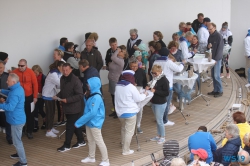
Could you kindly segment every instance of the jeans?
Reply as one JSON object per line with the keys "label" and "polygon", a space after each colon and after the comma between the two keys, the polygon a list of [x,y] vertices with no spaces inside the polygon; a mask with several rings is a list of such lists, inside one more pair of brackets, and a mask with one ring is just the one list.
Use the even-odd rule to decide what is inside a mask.
{"label": "jeans", "polygon": [[163,122],[164,124],[168,122],[168,112],[170,108],[170,106],[172,99],[173,93],[173,89],[170,89],[169,91],[169,95],[167,97],[167,103],[165,109],[165,111],[163,117]]}
{"label": "jeans", "polygon": [[74,132],[77,137],[77,141],[78,143],[82,143],[84,140],[82,130],[81,128],[75,128],[74,123],[75,125],[75,123],[82,115],[82,113],[77,113],[75,114],[65,114],[67,119],[66,128],[65,140],[64,145],[66,148],[70,148],[70,146],[71,142]]}
{"label": "jeans", "polygon": [[12,141],[11,130],[11,126],[7,121],[5,126],[6,132],[6,140],[8,141]]}
{"label": "jeans", "polygon": [[165,137],[165,129],[163,121],[163,118],[167,103],[167,102],[163,104],[152,104],[152,109],[156,119],[157,125],[157,132],[158,136],[163,137]]}
{"label": "jeans", "polygon": [[21,125],[11,125],[11,135],[12,133],[13,144],[15,147],[21,163],[27,163],[25,152],[22,141],[22,131],[24,124],[19,124]]}
{"label": "jeans", "polygon": [[196,82],[193,87],[193,90],[196,90],[196,83],[198,86],[198,91],[200,88],[200,74],[196,71],[193,72],[196,73],[198,76],[196,80]]}
{"label": "jeans", "polygon": [[250,83],[250,68],[248,68],[248,83]]}
{"label": "jeans", "polygon": [[177,93],[179,101],[180,100],[181,100],[184,96],[185,100],[189,100],[190,101],[191,99],[191,95],[192,89],[187,91],[188,92],[184,92],[182,88],[183,88],[181,84],[177,83],[173,84],[173,90]]}
{"label": "jeans", "polygon": [[220,74],[221,64],[221,60],[218,60],[214,66],[211,70],[211,77],[212,75],[214,89],[213,92],[221,92],[219,93],[223,92],[222,82],[221,81]]}

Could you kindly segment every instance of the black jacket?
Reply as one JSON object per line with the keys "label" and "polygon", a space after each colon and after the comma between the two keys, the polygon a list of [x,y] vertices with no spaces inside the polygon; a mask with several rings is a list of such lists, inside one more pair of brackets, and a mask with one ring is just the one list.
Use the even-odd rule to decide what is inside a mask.
{"label": "black jacket", "polygon": [[57,94],[58,97],[62,99],[66,99],[67,103],[63,103],[62,101],[62,107],[65,114],[74,114],[78,113],[83,112],[83,94],[81,82],[73,73],[70,73],[70,75],[66,77],[64,76],[61,77],[60,82],[60,87],[61,91]]}
{"label": "black jacket", "polygon": [[129,55],[129,58],[134,54],[135,50],[133,47],[134,47],[134,45],[138,45],[137,46],[143,41],[140,39],[138,39],[133,45],[132,47],[130,44],[130,39],[128,39],[127,44],[127,51]]}
{"label": "black jacket", "polygon": [[[0,89],[8,89],[7,81],[9,74],[10,73],[4,72],[3,73],[0,77]],[[5,100],[7,98],[0,95],[1,98],[2,96]]]}
{"label": "black jacket", "polygon": [[197,18],[196,20],[193,21],[192,26],[193,30],[197,33],[199,28],[200,28],[202,23],[199,22]]}
{"label": "black jacket", "polygon": [[112,62],[111,58],[112,54],[116,51],[112,51],[111,47],[110,49],[107,50],[105,60],[106,66],[108,67],[110,62]]}
{"label": "black jacket", "polygon": [[161,44],[161,47],[166,47],[166,44],[161,40],[160,40],[156,42]]}
{"label": "black jacket", "polygon": [[63,58],[65,61],[66,63],[68,59],[68,58],[73,57],[75,56],[71,53],[66,51],[65,50]]}
{"label": "black jacket", "polygon": [[151,101],[154,104],[163,104],[167,102],[166,98],[169,94],[169,82],[168,80],[165,76],[163,77],[159,80],[157,82],[155,85],[154,89],[155,89],[154,95]]}
{"label": "black jacket", "polygon": [[134,76],[135,78],[135,82],[137,85],[138,86],[142,86],[144,89],[147,85],[147,81],[146,74],[144,70],[140,68],[138,68],[135,72]]}
{"label": "black jacket", "polygon": [[81,78],[82,84],[83,84],[82,89],[83,87],[83,93],[85,93],[87,89],[87,81],[89,78],[96,77],[100,78],[99,72],[93,67],[91,66],[82,73],[84,73],[84,77]]}
{"label": "black jacket", "polygon": [[223,56],[223,51],[224,43],[222,35],[219,33],[218,32],[216,29],[212,35],[211,33],[208,39],[208,44],[211,43],[212,45],[212,59],[214,59],[216,61],[221,60]]}
{"label": "black jacket", "polygon": [[88,60],[89,64],[89,66],[92,66],[98,70],[98,72],[100,71],[103,66],[103,62],[101,54],[99,51],[93,48],[92,49],[90,52],[87,52],[86,47],[81,53],[81,60],[84,59]]}

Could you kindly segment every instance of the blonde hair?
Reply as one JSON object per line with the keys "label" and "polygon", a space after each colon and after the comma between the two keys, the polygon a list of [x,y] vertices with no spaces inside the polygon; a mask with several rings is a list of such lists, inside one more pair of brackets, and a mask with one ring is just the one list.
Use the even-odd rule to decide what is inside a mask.
{"label": "blonde hair", "polygon": [[186,165],[183,159],[181,158],[175,158],[171,160],[171,165],[169,166],[186,166]]}
{"label": "blonde hair", "polygon": [[97,41],[99,36],[98,35],[96,32],[94,32],[90,34],[88,38],[89,39],[93,39],[91,40]]}
{"label": "blonde hair", "polygon": [[34,65],[32,68],[33,71],[38,71],[36,72],[42,73],[43,72],[40,66],[38,65]]}
{"label": "blonde hair", "polygon": [[153,66],[151,70],[152,71],[158,72],[162,72],[162,67],[159,65],[153,65]]}
{"label": "blonde hair", "polygon": [[180,22],[179,24],[179,28],[180,28],[184,25],[186,25],[186,23],[184,22]]}
{"label": "blonde hair", "polygon": [[249,135],[250,137],[250,133],[249,132],[245,134],[243,138],[243,142],[247,147],[249,144],[250,140]]}
{"label": "blonde hair", "polygon": [[57,52],[60,57],[61,55],[61,59],[64,55],[64,52],[61,50],[57,48],[53,50]]}

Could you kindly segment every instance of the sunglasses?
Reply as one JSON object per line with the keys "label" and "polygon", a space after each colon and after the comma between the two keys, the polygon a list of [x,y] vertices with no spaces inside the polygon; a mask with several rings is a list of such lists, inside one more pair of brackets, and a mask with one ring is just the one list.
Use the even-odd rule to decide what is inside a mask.
{"label": "sunglasses", "polygon": [[24,67],[26,65],[18,65],[18,67]]}
{"label": "sunglasses", "polygon": [[157,73],[155,72],[151,72],[152,75],[157,75]]}

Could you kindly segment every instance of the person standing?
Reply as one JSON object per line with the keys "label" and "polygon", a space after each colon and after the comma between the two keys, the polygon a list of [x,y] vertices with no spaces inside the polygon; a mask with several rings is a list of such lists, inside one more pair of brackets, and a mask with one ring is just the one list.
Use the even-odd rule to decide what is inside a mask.
{"label": "person standing", "polygon": [[81,53],[81,60],[85,59],[88,60],[89,64],[89,66],[92,66],[98,70],[99,73],[103,66],[102,54],[101,56],[101,54],[98,50],[93,48],[94,46],[94,40],[90,39],[88,39],[87,41],[86,39],[85,45],[86,43],[86,47]]}
{"label": "person standing", "polygon": [[74,49],[74,43],[72,42],[67,42],[64,47],[65,47],[65,49],[63,57],[64,61],[67,62],[67,61],[70,57],[74,57],[74,51],[75,47]]}
{"label": "person standing", "polygon": [[110,63],[112,62],[111,57],[113,53],[117,50],[117,39],[113,37],[109,39],[109,43],[110,47],[107,51],[105,59],[106,67],[107,71],[108,70],[110,69],[108,68]]}
{"label": "person standing", "polygon": [[104,121],[105,117],[105,109],[104,104],[100,90],[101,84],[100,78],[96,77],[92,77],[87,80],[87,87],[88,87],[84,98],[85,102],[84,115],[78,119],[75,123],[76,128],[78,128],[84,125],[86,125],[86,132],[89,148],[89,156],[81,161],[82,163],[86,163],[95,162],[95,155],[96,145],[97,145],[101,153],[102,157],[102,162],[98,165],[103,166],[109,166],[110,164],[109,162],[107,148],[103,140],[102,134],[101,131]]}
{"label": "person standing", "polygon": [[189,47],[188,43],[191,42],[192,42],[193,36],[193,34],[189,31],[185,33],[185,36],[180,37],[179,40],[179,50],[181,50],[183,55],[183,59],[186,60],[189,58],[190,58],[197,52],[196,48],[195,50],[190,52],[188,48]]}
{"label": "person standing", "polygon": [[64,52],[65,50],[65,45],[68,41],[69,40],[65,37],[62,37],[60,40],[60,44],[58,48],[60,50]]}
{"label": "person standing", "polygon": [[10,69],[6,67],[6,65],[9,59],[8,54],[4,52],[0,52],[0,60],[3,61],[3,62],[5,66],[5,70],[3,71],[9,73],[10,71]]}
{"label": "person standing", "polygon": [[199,13],[197,16],[197,19],[194,20],[192,24],[192,27],[196,33],[198,32],[199,28],[200,28],[202,23],[203,23],[204,16],[203,13]]}
{"label": "person standing", "polygon": [[26,128],[27,136],[29,139],[33,139],[33,135],[32,134],[34,127],[34,114],[32,109],[31,111],[31,104],[33,101],[35,105],[37,101],[38,91],[38,86],[37,79],[32,69],[28,68],[27,63],[28,62],[24,59],[21,59],[18,64],[18,69],[13,70],[13,73],[17,74],[19,77],[20,83],[23,88],[24,88],[25,94],[25,105],[26,123]]}
{"label": "person standing", "polygon": [[[244,40],[244,45],[245,53],[246,61],[247,63],[245,64],[248,64],[250,60],[250,27],[248,30],[248,34],[246,36]],[[248,84],[244,85],[248,88],[250,85],[250,66],[246,66],[248,67],[247,74],[248,72]]]}
{"label": "person standing", "polygon": [[198,50],[202,53],[206,53],[205,52],[207,49],[208,40],[209,36],[208,25],[209,25],[211,21],[210,19],[206,17],[206,18],[203,19],[203,23],[202,23],[200,28],[199,29],[197,33],[198,41],[199,41],[199,45],[200,49]]}
{"label": "person standing", "polygon": [[128,39],[127,44],[127,50],[129,57],[129,58],[133,55],[136,50],[138,50],[138,45],[143,42],[142,41],[139,37],[138,32],[138,30],[136,29],[130,29],[130,39]]}
{"label": "person standing", "polygon": [[68,63],[63,64],[62,72],[63,70],[63,75],[60,80],[60,88],[62,89],[57,95],[53,97],[53,99],[62,101],[62,108],[65,114],[67,119],[66,128],[65,141],[62,147],[58,148],[57,151],[62,152],[70,150],[71,139],[72,139],[74,133],[76,134],[77,138],[77,143],[72,146],[72,148],[78,148],[82,146],[85,146],[86,144],[83,137],[82,130],[79,128],[75,128],[74,124],[81,116],[83,112],[83,95],[82,86],[80,81],[78,77],[77,77],[72,73],[72,69],[69,63]]}
{"label": "person standing", "polygon": [[210,49],[211,47],[212,51],[212,59],[215,60],[215,64],[211,70],[211,74],[213,81],[213,87],[214,87],[213,91],[208,93],[208,95],[212,95],[215,97],[219,97],[223,95],[223,89],[220,76],[221,62],[223,54],[223,50],[224,44],[223,39],[221,35],[216,29],[216,25],[213,23],[212,23],[208,25],[208,28],[210,35],[208,39],[208,44],[207,48]]}
{"label": "person standing", "polygon": [[19,76],[14,73],[10,73],[8,77],[7,82],[9,90],[7,90],[1,89],[0,92],[8,96],[5,102],[1,104],[0,105],[0,109],[1,109],[5,110],[6,118],[7,122],[11,125],[11,133],[13,141],[13,143],[16,149],[17,153],[10,156],[12,158],[19,158],[19,161],[15,164],[12,166],[27,166],[27,161],[25,152],[22,141],[22,130],[24,125],[26,121],[25,110],[24,112],[25,93],[19,81]]}
{"label": "person standing", "polygon": [[164,47],[166,47],[166,44],[162,41],[163,37],[162,33],[159,31],[155,31],[153,34],[153,39],[156,43],[157,42],[161,44],[161,48]]}

